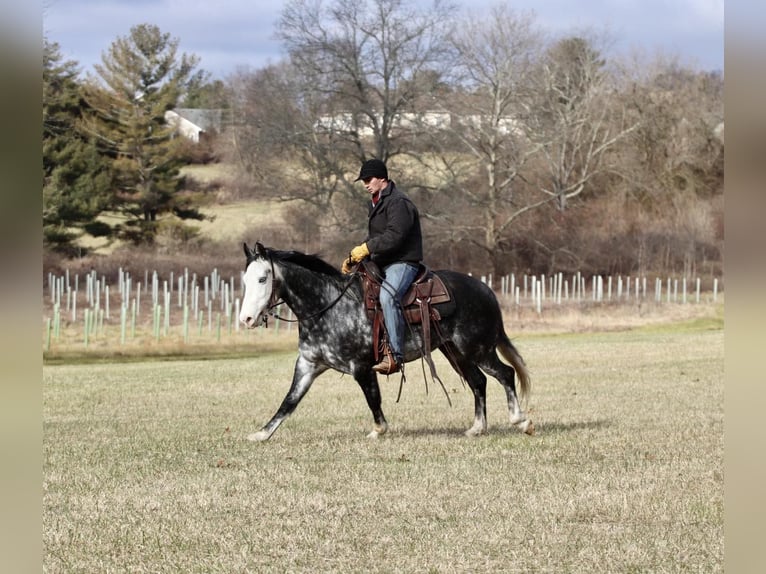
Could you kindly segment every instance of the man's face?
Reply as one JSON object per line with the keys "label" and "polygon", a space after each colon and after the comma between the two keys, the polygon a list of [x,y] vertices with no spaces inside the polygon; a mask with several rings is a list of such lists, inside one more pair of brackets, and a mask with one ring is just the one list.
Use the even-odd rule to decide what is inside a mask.
{"label": "man's face", "polygon": [[361,180],[370,195],[373,196],[377,194],[387,186],[387,180],[375,177],[372,177]]}

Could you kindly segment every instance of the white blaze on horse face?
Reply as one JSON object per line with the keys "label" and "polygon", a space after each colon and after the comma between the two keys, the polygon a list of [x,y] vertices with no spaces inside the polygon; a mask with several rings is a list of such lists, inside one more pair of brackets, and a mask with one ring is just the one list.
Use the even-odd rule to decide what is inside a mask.
{"label": "white blaze on horse face", "polygon": [[272,292],[273,284],[272,267],[269,262],[263,259],[256,259],[248,265],[244,275],[244,285],[245,289],[243,301],[240,313],[240,321],[248,327],[253,328],[257,325],[269,302]]}

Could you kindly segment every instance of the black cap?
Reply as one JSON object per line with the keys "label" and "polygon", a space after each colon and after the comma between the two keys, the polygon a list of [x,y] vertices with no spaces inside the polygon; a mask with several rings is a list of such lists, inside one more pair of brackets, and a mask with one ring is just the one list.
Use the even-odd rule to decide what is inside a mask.
{"label": "black cap", "polygon": [[354,181],[362,180],[368,178],[375,177],[388,180],[387,168],[384,162],[378,159],[369,159],[363,163],[358,177]]}

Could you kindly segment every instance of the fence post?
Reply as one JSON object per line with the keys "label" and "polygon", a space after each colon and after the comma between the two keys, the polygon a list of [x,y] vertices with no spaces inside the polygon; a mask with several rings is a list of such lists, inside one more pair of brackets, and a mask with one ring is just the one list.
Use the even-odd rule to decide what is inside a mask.
{"label": "fence post", "polygon": [[189,335],[189,313],[190,309],[188,304],[184,304],[183,311],[183,337],[184,343],[188,343]]}
{"label": "fence post", "polygon": [[120,305],[120,341],[121,345],[124,345],[126,341],[126,334],[127,310],[125,305]]}
{"label": "fence post", "polygon": [[50,317],[46,319],[46,351],[50,350],[51,341],[52,321]]}

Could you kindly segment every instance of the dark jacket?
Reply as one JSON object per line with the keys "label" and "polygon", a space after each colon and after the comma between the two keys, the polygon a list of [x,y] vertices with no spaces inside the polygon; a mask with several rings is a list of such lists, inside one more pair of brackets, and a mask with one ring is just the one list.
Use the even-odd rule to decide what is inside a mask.
{"label": "dark jacket", "polygon": [[397,189],[393,181],[389,181],[388,186],[380,192],[380,198],[374,208],[370,202],[367,245],[371,255],[371,259],[381,267],[401,261],[417,264],[423,260],[422,243],[422,236],[418,209],[405,193]]}

